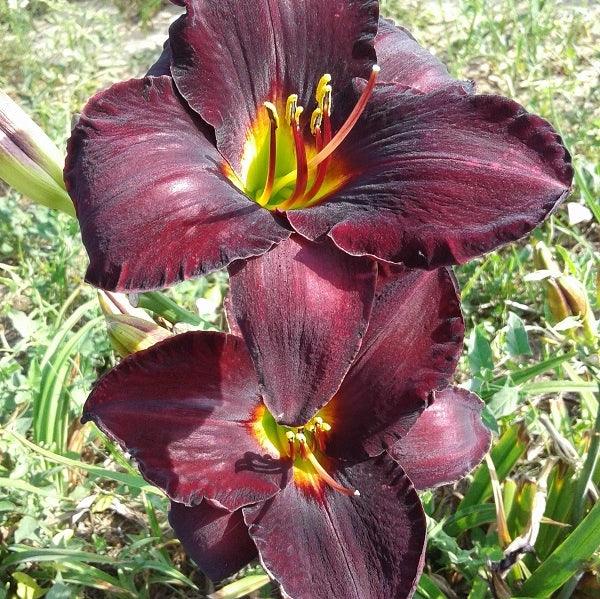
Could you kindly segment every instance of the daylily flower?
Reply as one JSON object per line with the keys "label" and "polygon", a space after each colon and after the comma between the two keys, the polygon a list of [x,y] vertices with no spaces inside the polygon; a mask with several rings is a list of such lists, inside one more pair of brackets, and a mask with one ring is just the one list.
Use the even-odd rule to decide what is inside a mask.
{"label": "daylily flower", "polygon": [[418,45],[406,31],[379,17],[375,0],[185,0],[186,13],[172,25],[164,55],[145,78],[120,83],[90,99],[71,137],[64,178],[80,219],[83,240],[90,257],[87,281],[107,289],[152,289],[224,267],[235,260],[263,254],[295,231],[313,241],[328,236],[344,252],[412,266],[431,268],[464,261],[524,235],[551,213],[568,192],[572,178],[571,158],[551,125],[505,97],[473,94],[473,85],[452,79],[443,65]]}
{"label": "daylily flower", "polygon": [[[405,470],[427,486],[453,480],[465,474],[487,451],[490,437],[479,416],[481,401],[466,391],[445,388],[454,369],[464,333],[456,289],[450,272],[443,268],[431,272],[390,269],[380,270],[373,310],[361,348],[331,400],[314,414],[290,391],[279,415],[263,400],[255,371],[244,341],[235,335],[212,332],[192,332],[177,336],[128,357],[99,381],[85,404],[83,421],[91,420],[132,454],[145,478],[165,491],[172,501],[170,520],[177,534],[202,569],[214,579],[230,575],[257,555],[268,573],[291,597],[339,597],[359,599],[412,596],[422,567],[425,538],[425,518],[416,491]],[[445,440],[451,440],[451,453],[441,456]],[[285,361],[287,348],[281,347],[278,358]],[[313,357],[308,350],[302,359],[309,363]],[[428,462],[425,453],[441,458]],[[288,425],[306,413],[305,420]],[[413,446],[423,453],[411,456]],[[428,435],[431,426],[439,434]],[[404,462],[400,466],[390,453]]]}

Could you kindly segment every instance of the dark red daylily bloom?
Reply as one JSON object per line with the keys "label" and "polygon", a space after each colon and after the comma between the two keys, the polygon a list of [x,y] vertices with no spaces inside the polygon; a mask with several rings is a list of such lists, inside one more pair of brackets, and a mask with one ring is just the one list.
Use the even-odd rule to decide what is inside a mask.
{"label": "dark red daylily bloom", "polygon": [[75,204],[90,262],[87,281],[106,289],[155,289],[223,267],[235,260],[263,254],[295,231],[314,241],[326,236],[348,254],[373,256],[381,260],[428,268],[462,262],[526,234],[550,213],[567,193],[573,176],[568,154],[551,125],[507,98],[473,94],[473,85],[452,79],[443,65],[415,42],[408,32],[379,17],[375,0],[218,0],[185,0],[186,13],[172,25],[165,53],[146,78],[120,83],[94,97],[85,108],[69,142],[65,181]]}
{"label": "dark red daylily bloom", "polygon": [[[97,384],[84,407],[84,420],[91,420],[129,451],[138,462],[144,478],[162,488],[172,500],[170,519],[175,531],[202,569],[213,578],[228,576],[257,555],[267,571],[291,597],[335,596],[356,599],[412,596],[422,565],[425,540],[425,519],[415,489],[405,471],[424,469],[419,483],[432,484],[461,477],[486,452],[490,436],[477,417],[479,400],[466,392],[446,388],[461,347],[463,327],[455,285],[448,270],[414,271],[391,269],[380,272],[369,324],[357,354],[330,401],[316,404],[304,396],[293,398],[296,387],[291,385],[285,401],[264,399],[244,340],[229,333],[195,332],[179,335],[126,358]],[[458,432],[453,436],[457,459],[446,456],[434,464],[413,456],[401,443],[413,432],[414,444],[423,447],[421,417]],[[428,451],[438,456],[440,437],[429,440]],[[466,413],[473,433],[462,436]],[[262,376],[280,374],[265,365]],[[286,345],[279,347],[279,359],[285,359]],[[301,356],[308,363],[313,357],[308,349]],[[321,370],[327,371],[327,359],[322,357]],[[405,460],[401,466],[390,454]],[[277,337],[271,350],[277,354]]]}

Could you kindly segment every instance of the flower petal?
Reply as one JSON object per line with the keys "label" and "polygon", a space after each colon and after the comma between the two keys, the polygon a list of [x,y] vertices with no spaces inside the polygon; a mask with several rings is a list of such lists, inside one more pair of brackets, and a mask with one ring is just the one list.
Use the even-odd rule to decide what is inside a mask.
{"label": "flower petal", "polygon": [[489,449],[491,441],[491,433],[482,422],[481,413],[484,405],[481,399],[475,394],[457,387],[450,387],[435,394],[434,402],[421,415],[408,434],[394,445],[389,452],[403,467],[417,489],[422,490],[457,481],[479,464]]}
{"label": "flower petal", "polygon": [[205,574],[212,580],[219,580],[233,575],[257,556],[257,549],[249,535],[241,510],[231,512],[211,505],[204,500],[198,505],[191,507],[172,501],[169,512],[169,522],[188,554]]}
{"label": "flower petal", "polygon": [[409,31],[388,19],[380,18],[378,31],[375,40],[375,48],[377,55],[377,63],[381,69],[379,77],[379,81],[398,83],[422,92],[431,92],[451,85],[465,92],[473,91],[474,83],[467,81],[460,81],[451,76],[443,63],[418,43]]}
{"label": "flower petal", "polygon": [[333,426],[327,444],[328,454],[346,457],[364,458],[368,455],[376,455],[407,433],[428,403],[432,390],[446,388],[453,374],[462,346],[464,326],[460,308],[460,299],[451,271],[445,268],[429,271],[381,267],[378,288],[369,325],[359,353],[332,402],[326,407],[324,417]]}
{"label": "flower petal", "polygon": [[216,129],[217,146],[239,174],[241,151],[259,111],[264,111],[263,101],[284,101],[292,93],[299,94],[299,103],[311,111],[315,105],[313,97],[319,78],[326,73],[330,73],[337,89],[344,87],[356,76],[367,78],[375,58],[373,43],[378,21],[378,3],[374,0],[296,0],[289,2],[270,0],[204,2],[200,0],[187,0],[187,19],[171,26],[170,38],[173,55],[173,74],[178,88],[189,104],[202,118]]}
{"label": "flower petal", "polygon": [[158,288],[226,266],[232,260],[260,254],[290,234],[272,215],[239,192],[221,171],[223,160],[214,147],[207,126],[182,105],[169,77],[148,78],[118,84],[94,97],[85,108],[69,142],[65,178],[69,192],[75,203],[85,245],[91,260],[86,277],[91,284],[107,289],[134,290]]}
{"label": "flower petal", "polygon": [[326,487],[323,496],[319,497],[292,483],[268,502],[242,509],[251,535],[258,548],[260,559],[268,573],[281,584],[286,594],[297,599],[320,597],[343,597],[347,599],[380,599],[384,597],[405,598],[412,596],[422,569],[425,545],[425,519],[418,496],[402,469],[385,455],[335,472],[335,478],[344,485],[360,489],[361,497],[348,496]]}
{"label": "flower petal", "polygon": [[369,319],[376,281],[376,267],[372,261],[349,256],[338,250],[330,243],[311,243],[295,235],[260,258],[236,263],[230,267],[231,309],[250,351],[257,371],[265,404],[278,423],[293,426],[303,425],[330,399],[338,388],[358,349]]}
{"label": "flower petal", "polygon": [[98,382],[85,404],[82,422],[93,420],[100,429],[114,439],[138,461],[141,473],[147,480],[163,489],[171,499],[184,504],[196,504],[205,496],[229,510],[271,497],[285,483],[290,466],[287,460],[279,460],[278,452],[268,452],[253,434],[251,424],[260,402],[255,374],[242,340],[227,334],[208,332],[193,332],[176,336],[126,358]]}
{"label": "flower petal", "polygon": [[172,58],[169,41],[168,39],[164,42],[161,54],[154,64],[150,67],[145,76],[153,76],[157,77],[165,75],[170,77],[171,73],[170,69]]}
{"label": "flower petal", "polygon": [[463,262],[526,234],[552,212],[569,191],[573,172],[569,155],[560,138],[546,120],[526,112],[516,102],[497,96],[467,95],[448,89],[425,95],[395,86],[383,86],[376,89],[363,115],[339,150],[354,176],[345,187],[318,207],[288,212],[288,220],[305,237],[316,239],[327,233],[341,249],[355,255],[372,255],[385,260],[426,268]]}

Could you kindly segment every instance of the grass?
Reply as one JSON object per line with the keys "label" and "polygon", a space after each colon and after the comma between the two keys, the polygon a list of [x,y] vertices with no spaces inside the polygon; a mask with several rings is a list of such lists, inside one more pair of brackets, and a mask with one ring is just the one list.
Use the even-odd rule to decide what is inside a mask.
{"label": "grass", "polygon": [[[425,572],[416,595],[421,598],[558,597],[600,597],[600,507],[592,490],[600,485],[598,401],[598,337],[585,337],[576,318],[559,319],[548,304],[548,281],[534,262],[534,243],[545,242],[563,270],[578,280],[592,309],[597,313],[599,298],[600,182],[600,8],[594,3],[547,0],[459,0],[452,2],[386,0],[381,9],[406,26],[460,77],[476,79],[481,91],[508,95],[551,120],[560,130],[575,158],[576,186],[565,207],[524,241],[458,268],[468,334],[456,380],[478,391],[486,402],[485,420],[495,433],[491,458],[462,483],[422,494],[429,520],[429,540]],[[80,281],[87,261],[73,220],[28,202],[13,191],[4,188],[0,203],[0,565],[0,598],[169,597],[204,597],[216,589],[197,572],[166,524],[166,500],[143,480],[115,448],[91,428],[79,424],[81,406],[94,380],[115,362],[92,290]],[[63,149],[72,117],[95,90],[143,71],[157,51],[128,46],[132,35],[147,38],[158,3],[153,0],[127,3],[127,15],[118,10],[125,4],[32,0],[28,3],[0,0],[0,87],[13,96]],[[171,320],[209,327],[193,313],[197,296],[214,302],[202,316],[219,322],[216,306],[227,282],[220,275],[179,285],[168,296],[188,313],[145,296],[141,302]],[[278,596],[255,565],[237,576],[238,592],[267,597]],[[509,551],[517,543],[534,545],[535,554]],[[572,218],[578,207],[584,221]]]}

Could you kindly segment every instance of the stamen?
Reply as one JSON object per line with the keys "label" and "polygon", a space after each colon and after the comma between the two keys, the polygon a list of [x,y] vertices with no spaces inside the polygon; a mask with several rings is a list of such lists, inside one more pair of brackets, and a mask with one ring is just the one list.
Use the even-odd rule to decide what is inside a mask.
{"label": "stamen", "polygon": [[[325,180],[327,172],[332,156],[329,156],[318,165],[316,177],[311,187],[305,195],[303,201],[306,207],[313,205],[317,202],[311,203],[321,188]],[[317,153],[321,152],[321,150],[329,144],[331,140],[331,128],[330,113],[327,107],[321,114],[321,119],[324,129],[323,136],[320,130],[316,136],[316,141]]]}
{"label": "stamen", "polygon": [[279,123],[279,119],[276,107],[270,102],[264,102],[264,105],[268,113],[270,121],[270,132],[269,161],[267,177],[264,190],[261,195],[257,200],[258,205],[264,206],[268,203],[272,192],[275,174],[276,158],[276,133]]}
{"label": "stamen", "polygon": [[320,451],[324,452],[326,448],[325,439],[325,435],[323,430],[321,426],[317,424],[315,427],[315,432],[314,436],[316,440],[318,447]]}
{"label": "stamen", "polygon": [[291,125],[295,119],[297,110],[297,106],[298,96],[297,94],[292,94],[287,98],[286,105],[286,120],[289,125]]}
{"label": "stamen", "polygon": [[286,437],[288,441],[288,452],[290,459],[291,457],[292,463],[295,459],[295,433],[292,431],[287,431],[286,433]]}
{"label": "stamen", "polygon": [[331,80],[331,75],[327,73],[320,78],[316,88],[315,96],[317,103],[322,110],[323,108],[323,103],[324,97],[328,91],[330,95],[332,88],[330,84]]}
{"label": "stamen", "polygon": [[320,104],[320,106],[324,113],[331,115],[332,109],[332,87],[329,85],[324,86],[322,98]]}
{"label": "stamen", "polygon": [[[311,169],[318,167],[314,181],[310,189],[302,199],[302,207],[314,206],[319,200],[315,199],[324,182],[331,155],[344,140],[358,120],[365,108],[371,95],[380,69],[379,65],[374,65],[368,81],[357,103],[347,119],[338,132],[332,137],[330,118],[332,106],[331,102],[332,96],[332,89],[329,83],[331,77],[327,74],[323,75],[317,87],[316,96],[319,108],[322,112],[322,138],[321,143],[317,142],[317,154],[308,161],[306,167],[307,174]],[[302,176],[297,168],[276,180],[272,193],[275,194]],[[294,203],[290,198],[278,207],[283,210],[293,208],[298,198],[294,198]],[[287,112],[290,113],[290,103],[295,96],[289,96]]]}
{"label": "stamen", "polygon": [[307,446],[305,448],[307,458],[321,478],[330,486],[334,489],[344,494],[351,496],[360,496],[360,491],[349,489],[340,484],[332,478],[318,461],[317,459]]}
{"label": "stamen", "polygon": [[341,128],[331,140],[320,152],[309,161],[307,165],[309,169],[316,167],[334,152],[347,136],[357,121],[364,110],[374,88],[376,77],[380,70],[379,65],[374,65],[369,79],[366,86],[353,110]]}
{"label": "stamen", "polygon": [[301,106],[296,106],[296,101],[290,102],[291,95],[288,99],[288,108],[295,107],[294,116],[291,125],[294,139],[296,156],[296,181],[294,191],[291,197],[279,206],[279,210],[286,210],[294,206],[297,200],[301,198],[305,192],[308,179],[308,173],[306,151],[299,124],[299,118],[303,110]]}
{"label": "stamen", "polygon": [[320,108],[316,108],[313,112],[311,116],[310,129],[312,134],[316,136],[316,131],[319,130],[320,131],[323,118],[323,112]]}
{"label": "stamen", "polygon": [[296,433],[296,440],[298,441],[301,458],[305,460],[310,458],[308,456],[310,451],[306,444],[306,436],[302,433]]}

